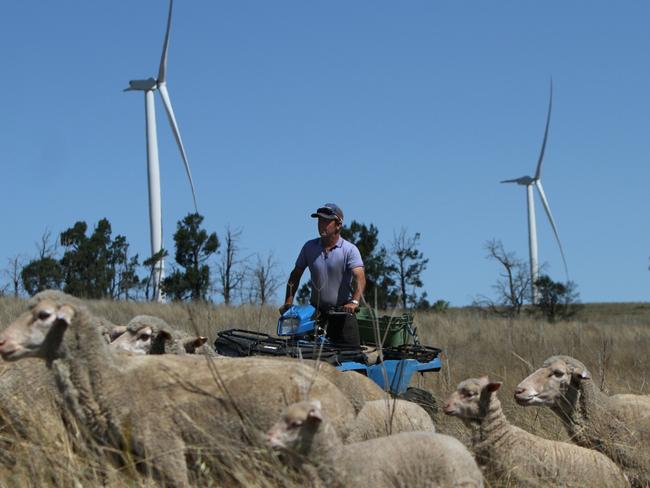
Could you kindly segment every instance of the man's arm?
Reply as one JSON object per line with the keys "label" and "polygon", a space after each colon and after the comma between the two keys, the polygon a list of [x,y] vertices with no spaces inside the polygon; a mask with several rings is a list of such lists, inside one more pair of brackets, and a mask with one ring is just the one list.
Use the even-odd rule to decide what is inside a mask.
{"label": "man's arm", "polygon": [[304,272],[304,268],[295,267],[291,273],[288,280],[286,288],[285,299],[285,303],[281,306],[279,310],[281,314],[285,312],[293,303],[293,299],[297,291],[300,281],[301,277]]}
{"label": "man's arm", "polygon": [[[352,299],[358,303],[360,303],[366,285],[366,281],[364,267],[360,266],[352,269],[352,272],[354,284],[354,289]],[[359,306],[353,302],[349,302],[342,307],[347,312],[354,313]]]}

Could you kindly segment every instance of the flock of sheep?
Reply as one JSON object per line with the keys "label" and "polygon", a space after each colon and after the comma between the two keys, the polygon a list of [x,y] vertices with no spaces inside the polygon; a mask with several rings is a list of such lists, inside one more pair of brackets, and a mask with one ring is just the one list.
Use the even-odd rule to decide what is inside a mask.
{"label": "flock of sheep", "polygon": [[[547,406],[561,418],[574,444],[543,439],[508,423],[496,393],[501,385],[486,376],[464,380],[444,403],[443,413],[459,418],[471,432],[472,443],[469,449],[454,437],[436,433],[432,418],[415,403],[392,399],[372,381],[356,372],[342,372],[317,361],[255,357],[227,358],[217,356],[202,337],[185,337],[155,317],[139,316],[121,328],[91,314],[82,301],[57,291],[45,291],[32,298],[27,311],[0,333],[0,353],[5,361],[32,358],[5,366],[0,391],[0,416],[3,431],[10,431],[0,446],[0,465],[12,465],[12,436],[18,441],[38,437],[45,429],[73,437],[75,450],[100,453],[106,463],[118,466],[134,465],[143,477],[164,486],[183,487],[196,485],[197,472],[221,472],[225,449],[234,444],[273,450],[288,469],[304,473],[314,486],[385,487],[484,486],[484,476],[502,480],[510,486],[621,486],[650,487],[650,396],[628,395],[607,396],[597,388],[584,364],[568,356],[553,356],[516,387],[515,398],[520,405]],[[37,426],[28,414],[36,409],[45,414]]]}

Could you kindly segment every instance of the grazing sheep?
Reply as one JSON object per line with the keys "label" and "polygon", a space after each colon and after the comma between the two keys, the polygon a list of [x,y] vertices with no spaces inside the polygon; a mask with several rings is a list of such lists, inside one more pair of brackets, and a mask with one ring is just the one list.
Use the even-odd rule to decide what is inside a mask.
{"label": "grazing sheep", "polygon": [[444,404],[443,409],[445,414],[459,417],[472,431],[472,441],[474,453],[479,464],[500,479],[518,486],[552,486],[575,487],[593,486],[604,487],[624,487],[629,485],[625,476],[618,466],[601,453],[567,443],[549,440],[536,436],[510,424],[503,413],[500,402],[494,393],[499,389],[501,383],[489,381],[487,375],[477,379],[468,379],[460,383],[455,391]]}
{"label": "grazing sheep", "polygon": [[435,432],[435,427],[430,416],[423,408],[416,404],[408,401],[397,399],[384,399],[366,402],[366,403],[353,422],[348,436],[345,440],[346,443],[353,443],[404,432],[422,431],[427,432]]}
{"label": "grazing sheep", "polygon": [[207,342],[207,338],[200,336],[195,336],[173,329],[162,319],[149,315],[138,315],[129,321],[123,333],[109,344],[113,349],[129,352],[133,354],[163,354],[167,353],[183,355],[188,354],[202,354],[214,357],[221,357],[211,348],[202,346]]}
{"label": "grazing sheep", "polygon": [[597,450],[609,456],[625,471],[633,486],[650,486],[650,396],[624,394],[608,396],[596,386],[584,364],[570,356],[552,356],[545,361],[542,367],[523,380],[515,389],[515,399],[522,406],[547,406],[560,417],[573,442],[581,446]]}
{"label": "grazing sheep", "polygon": [[16,448],[21,445],[30,450],[31,461],[43,462],[49,450],[59,451],[66,442],[66,429],[59,409],[60,405],[54,380],[42,361],[32,359],[21,362],[17,367],[7,364],[0,365],[0,464],[10,468],[15,464],[21,454],[16,452]]}
{"label": "grazing sheep", "polygon": [[366,402],[385,399],[389,398],[389,394],[382,389],[379,385],[365,375],[352,371],[340,371],[330,364],[321,361],[307,360],[303,362],[313,368],[319,376],[322,376],[339,388],[343,393],[352,403],[357,413],[361,411]]}
{"label": "grazing sheep", "polygon": [[269,430],[267,437],[269,445],[280,452],[281,458],[291,465],[312,474],[315,468],[317,479],[325,486],[390,488],[447,487],[483,487],[482,473],[467,449],[455,438],[431,432],[407,432],[351,444],[343,445],[335,431],[325,418],[318,401],[293,403],[283,413],[280,420]]}
{"label": "grazing sheep", "polygon": [[312,397],[321,399],[335,426],[343,435],[347,434],[347,426],[354,416],[354,408],[336,387],[323,378],[309,379],[310,370],[300,365],[260,358],[245,358],[212,362],[193,356],[162,355],[126,356],[113,353],[104,340],[94,318],[80,302],[62,293],[49,291],[36,296],[29,309],[0,334],[0,353],[6,361],[32,356],[44,358],[51,367],[68,412],[81,425],[89,443],[107,447],[119,463],[131,462],[166,486],[189,486],[193,467],[211,469],[227,477],[230,472],[216,461],[220,452],[225,452],[229,446],[250,438],[257,430],[266,431],[287,404],[304,398],[308,386]]}

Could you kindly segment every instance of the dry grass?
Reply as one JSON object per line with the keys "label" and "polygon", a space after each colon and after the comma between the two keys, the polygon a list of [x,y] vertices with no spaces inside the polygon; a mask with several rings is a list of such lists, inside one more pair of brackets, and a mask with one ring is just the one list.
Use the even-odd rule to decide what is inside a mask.
{"label": "dry grass", "polygon": [[[456,309],[441,313],[430,312],[417,314],[415,320],[422,343],[440,347],[444,350],[443,369],[440,373],[430,373],[414,378],[412,385],[430,390],[441,401],[464,379],[486,374],[504,383],[499,394],[505,412],[511,422],[531,432],[547,438],[567,440],[566,432],[553,414],[546,409],[522,408],[514,403],[512,395],[515,386],[547,357],[556,354],[567,354],[582,360],[602,387],[610,393],[650,394],[650,304],[598,304],[586,306],[575,321],[552,324],[527,318],[515,320],[485,317],[475,311]],[[114,486],[143,486],[134,469],[118,471],[75,451],[70,440],[63,440],[63,447],[52,453],[48,446],[61,444],[61,440],[44,439],[40,446],[22,445],[17,446],[18,458],[37,459],[41,462],[20,462],[10,469],[0,468],[0,486],[90,486],[106,482]],[[218,331],[233,328],[242,328],[274,334],[278,312],[272,307],[228,307],[203,304],[188,305],[174,304],[166,305],[97,301],[88,303],[92,311],[116,323],[125,323],[136,314],[149,314],[159,316],[180,329],[196,332],[214,341]],[[228,454],[231,478],[228,484],[234,486],[297,486],[309,483],[283,468],[263,448],[244,451],[233,451]],[[24,301],[0,297],[0,329],[24,310]],[[468,433],[459,421],[440,415],[437,429],[468,442]],[[196,479],[197,485],[208,486],[215,483],[213,474],[205,473]],[[500,485],[497,480],[490,480],[492,486]]]}

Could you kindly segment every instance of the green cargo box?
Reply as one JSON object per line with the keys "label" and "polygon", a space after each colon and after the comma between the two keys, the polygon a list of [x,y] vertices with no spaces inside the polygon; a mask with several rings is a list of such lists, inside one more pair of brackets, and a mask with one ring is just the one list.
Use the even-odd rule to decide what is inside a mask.
{"label": "green cargo box", "polygon": [[[413,318],[411,314],[404,314],[400,316],[387,316],[389,315],[378,316],[369,308],[361,307],[356,315],[359,326],[360,339],[362,344],[375,345],[382,341],[382,347],[392,347],[407,344],[412,344],[414,341],[411,333]],[[376,337],[379,333],[379,339]]]}

